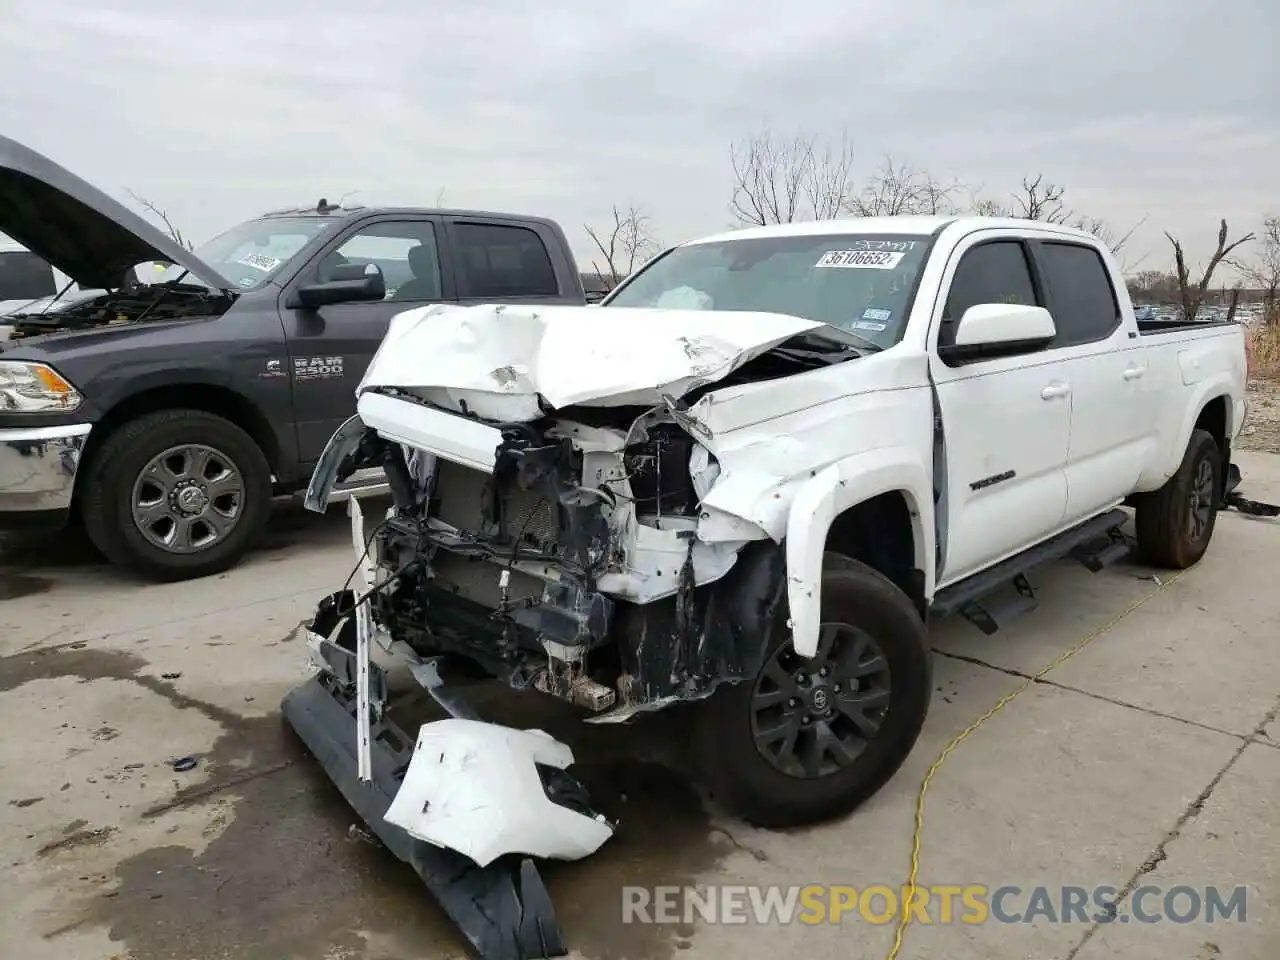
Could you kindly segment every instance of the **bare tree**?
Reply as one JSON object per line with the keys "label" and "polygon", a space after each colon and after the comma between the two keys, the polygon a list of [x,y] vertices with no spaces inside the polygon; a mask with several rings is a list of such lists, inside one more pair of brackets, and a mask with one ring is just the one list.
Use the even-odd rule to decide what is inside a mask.
{"label": "bare tree", "polygon": [[1230,263],[1250,285],[1260,288],[1263,294],[1264,314],[1270,324],[1280,324],[1280,215],[1269,215],[1263,218],[1262,249],[1256,260],[1245,263],[1231,258]]}
{"label": "bare tree", "polygon": [[844,208],[856,216],[933,215],[954,212],[953,196],[960,188],[958,183],[940,181],[927,171],[895,160],[887,154],[860,193],[845,200]]}
{"label": "bare tree", "polygon": [[1131,293],[1136,299],[1152,301],[1159,303],[1169,303],[1179,298],[1177,279],[1174,274],[1157,270],[1142,270],[1129,279],[1128,286]]}
{"label": "bare tree", "polygon": [[1033,177],[1023,177],[1021,189],[1008,195],[1006,200],[980,197],[976,191],[971,193],[970,208],[978,215],[1034,220],[1051,223],[1069,223],[1073,214],[1064,204],[1065,187],[1059,184],[1045,182],[1043,174],[1037,174]]}
{"label": "bare tree", "polygon": [[1123,232],[1116,231],[1107,221],[1095,217],[1079,216],[1070,225],[1092,234],[1104,244],[1118,260],[1122,272],[1127,274],[1137,269],[1150,255],[1150,251],[1145,252],[1134,261],[1127,256],[1129,242],[1135,233],[1149,219],[1146,215]]}
{"label": "bare tree", "polygon": [[1123,251],[1135,232],[1147,221],[1148,217],[1144,217],[1127,230],[1122,233],[1115,231],[1110,224],[1101,219],[1087,216],[1078,217],[1071,225],[1090,233],[1100,240],[1115,254],[1119,255]]}
{"label": "bare tree", "polygon": [[1206,294],[1214,272],[1221,263],[1229,260],[1232,251],[1254,238],[1254,234],[1250,232],[1232,241],[1228,241],[1228,224],[1224,218],[1220,223],[1216,249],[1207,264],[1200,279],[1193,283],[1190,278],[1190,273],[1182,243],[1166,231],[1165,235],[1171,243],[1174,253],[1177,287],[1184,318],[1189,321],[1195,320]]}
{"label": "bare tree", "polygon": [[161,221],[169,237],[186,249],[191,250],[195,247],[170,220],[165,210],[147,199],[126,188],[126,192],[134,202]]}
{"label": "bare tree", "polygon": [[840,214],[850,193],[852,152],[847,136],[842,136],[838,145],[820,144],[816,137],[799,137],[782,142],[766,131],[730,148],[730,161],[734,183],[730,210],[735,219],[742,224],[761,225],[792,222],[797,220],[830,219]]}
{"label": "bare tree", "polygon": [[658,245],[652,230],[650,218],[632,203],[624,210],[615,205],[612,209],[612,225],[605,230],[599,230],[584,224],[585,231],[599,252],[604,263],[594,260],[591,267],[610,289],[629,276]]}
{"label": "bare tree", "polygon": [[1013,197],[1016,208],[1019,212],[1015,215],[1025,219],[1054,223],[1067,223],[1071,216],[1063,201],[1065,189],[1062,185],[1044,182],[1043,174],[1037,174],[1034,178],[1024,177],[1022,181],[1022,190]]}
{"label": "bare tree", "polygon": [[1043,174],[1023,177],[1020,191],[1011,193],[1007,200],[980,197],[975,191],[970,194],[969,209],[977,215],[1035,220],[1048,223],[1068,225],[1089,232],[1102,241],[1121,263],[1121,267],[1126,273],[1136,268],[1150,254],[1144,254],[1133,262],[1128,262],[1122,252],[1135,233],[1148,220],[1145,216],[1126,230],[1118,231],[1101,218],[1075,214],[1067,205],[1065,199],[1066,189],[1064,185],[1045,181]]}

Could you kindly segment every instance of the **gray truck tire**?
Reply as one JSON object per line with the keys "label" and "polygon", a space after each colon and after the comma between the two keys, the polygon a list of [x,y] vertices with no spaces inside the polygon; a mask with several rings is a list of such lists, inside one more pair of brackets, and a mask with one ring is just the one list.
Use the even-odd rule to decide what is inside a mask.
{"label": "gray truck tire", "polygon": [[1213,436],[1205,430],[1194,429],[1181,463],[1173,476],[1160,489],[1142,495],[1136,500],[1135,519],[1139,558],[1146,564],[1164,569],[1185,569],[1199,562],[1207,549],[1215,528],[1224,467],[1220,450]]}
{"label": "gray truck tire", "polygon": [[783,610],[756,676],[722,688],[697,708],[694,718],[694,759],[702,779],[728,811],[761,828],[784,828],[820,822],[849,813],[888,782],[916,744],[928,710],[931,688],[931,657],[926,628],[910,598],[891,581],[867,565],[838,554],[827,553],[822,586],[822,638],[818,657],[804,660],[794,653]]}
{"label": "gray truck tire", "polygon": [[272,488],[271,469],[257,443],[243,430],[226,419],[203,411],[179,409],[145,414],[116,428],[91,458],[80,486],[80,509],[90,540],[109,561],[155,581],[187,580],[220,572],[236,564],[258,541],[269,517]]}

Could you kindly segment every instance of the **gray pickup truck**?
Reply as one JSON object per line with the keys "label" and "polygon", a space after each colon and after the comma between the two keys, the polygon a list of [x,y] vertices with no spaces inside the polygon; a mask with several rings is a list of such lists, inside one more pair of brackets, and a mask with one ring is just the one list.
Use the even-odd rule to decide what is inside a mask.
{"label": "gray pickup truck", "polygon": [[0,136],[0,230],[83,287],[107,292],[64,309],[6,318],[13,330],[0,344],[0,530],[58,531],[77,517],[98,549],[111,561],[155,580],[189,579],[227,569],[252,548],[268,517],[272,497],[303,490],[330,436],[355,410],[355,390],[395,314],[428,303],[585,304],[584,287],[563,231],[548,218],[451,210],[345,208],[322,201],[312,208],[277,211],[241,224],[190,252],[96,188],[22,144]]}

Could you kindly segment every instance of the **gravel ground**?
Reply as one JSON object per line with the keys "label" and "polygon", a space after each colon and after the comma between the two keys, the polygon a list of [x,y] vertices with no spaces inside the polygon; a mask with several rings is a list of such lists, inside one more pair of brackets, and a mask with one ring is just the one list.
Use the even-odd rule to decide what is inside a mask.
{"label": "gravel ground", "polygon": [[1269,453],[1280,453],[1280,381],[1265,379],[1256,379],[1249,382],[1247,395],[1249,408],[1243,431],[1235,445],[1236,449],[1247,450]]}

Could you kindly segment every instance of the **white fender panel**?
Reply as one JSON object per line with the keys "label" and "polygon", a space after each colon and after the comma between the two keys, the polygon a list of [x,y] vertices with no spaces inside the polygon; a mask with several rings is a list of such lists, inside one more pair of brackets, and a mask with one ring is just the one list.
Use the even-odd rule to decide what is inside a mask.
{"label": "white fender panel", "polygon": [[827,534],[834,518],[849,508],[882,493],[900,491],[905,494],[912,514],[916,563],[925,573],[925,596],[932,596],[934,580],[934,530],[931,487],[928,472],[914,451],[899,447],[877,449],[841,460],[814,475],[801,486],[789,509],[786,537],[787,586],[793,644],[798,654],[811,658],[817,651],[821,606],[821,583]]}
{"label": "white fender panel", "polygon": [[1187,391],[1185,405],[1180,407],[1181,413],[1176,434],[1162,438],[1161,445],[1163,454],[1152,468],[1143,473],[1137,484],[1138,490],[1155,490],[1175,474],[1181,463],[1197,419],[1209,402],[1220,396],[1228,397],[1226,433],[1227,437],[1234,437],[1239,428],[1239,404],[1232,399],[1232,382],[1228,374],[1221,373],[1198,381]]}
{"label": "white fender panel", "polygon": [[536,762],[564,770],[574,761],[571,749],[540,730],[520,730],[475,720],[450,718],[422,725],[407,773],[384,819],[419,839],[466,855],[482,867],[508,853],[573,861],[593,854],[614,833],[614,825],[601,815],[590,817],[549,800],[535,766]]}

